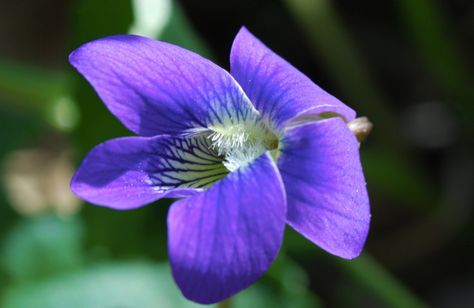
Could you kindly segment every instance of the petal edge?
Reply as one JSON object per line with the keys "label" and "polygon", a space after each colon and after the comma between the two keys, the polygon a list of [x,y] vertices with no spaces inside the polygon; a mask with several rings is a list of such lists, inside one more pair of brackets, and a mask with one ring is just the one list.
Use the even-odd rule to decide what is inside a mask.
{"label": "petal edge", "polygon": [[339,114],[349,121],[355,117],[355,112],[350,108],[333,96],[329,94],[314,83],[305,75],[267,47],[244,27],[242,27],[233,42],[230,59],[231,65],[231,73],[239,83],[258,111],[278,128],[282,128],[287,121],[302,114],[317,114],[332,112]]}
{"label": "petal edge", "polygon": [[278,163],[288,196],[288,223],[301,234],[325,250],[342,258],[351,259],[359,255],[364,245],[368,233],[370,221],[369,201],[366,188],[366,184],[359,157],[358,141],[340,118],[332,118],[289,129],[283,139],[283,149]]}

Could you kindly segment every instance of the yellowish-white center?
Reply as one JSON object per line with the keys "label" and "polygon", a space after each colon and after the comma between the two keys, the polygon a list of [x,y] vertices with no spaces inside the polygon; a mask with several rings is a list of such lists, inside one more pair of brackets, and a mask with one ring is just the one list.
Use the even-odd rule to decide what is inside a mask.
{"label": "yellowish-white center", "polygon": [[229,171],[233,171],[249,163],[262,154],[267,151],[276,149],[278,145],[278,138],[261,120],[256,119],[231,123],[225,121],[221,124],[209,126],[207,138],[211,141],[211,147],[220,156],[224,157],[223,164]]}

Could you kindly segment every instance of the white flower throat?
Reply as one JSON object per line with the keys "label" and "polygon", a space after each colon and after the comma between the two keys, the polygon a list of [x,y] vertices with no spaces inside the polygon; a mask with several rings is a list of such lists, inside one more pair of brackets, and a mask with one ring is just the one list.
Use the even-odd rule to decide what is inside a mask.
{"label": "white flower throat", "polygon": [[231,172],[249,163],[267,151],[276,149],[278,146],[278,138],[259,118],[253,118],[235,122],[230,119],[223,121],[217,125],[209,126],[207,138],[211,141],[211,148],[220,156],[224,157],[223,164]]}

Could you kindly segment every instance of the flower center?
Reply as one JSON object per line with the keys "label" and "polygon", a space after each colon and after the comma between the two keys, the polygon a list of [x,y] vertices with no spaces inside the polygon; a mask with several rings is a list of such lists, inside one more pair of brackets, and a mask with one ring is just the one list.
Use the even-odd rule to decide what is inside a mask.
{"label": "flower center", "polygon": [[231,172],[249,163],[262,154],[267,151],[276,149],[278,146],[278,137],[259,119],[250,119],[234,123],[229,122],[207,127],[209,133],[207,137],[211,142],[211,148],[224,158],[223,165]]}

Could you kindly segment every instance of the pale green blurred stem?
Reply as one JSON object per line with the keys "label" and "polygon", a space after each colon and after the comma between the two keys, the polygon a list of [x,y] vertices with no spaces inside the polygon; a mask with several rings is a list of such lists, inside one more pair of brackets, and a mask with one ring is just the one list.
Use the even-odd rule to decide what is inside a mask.
{"label": "pale green blurred stem", "polygon": [[406,24],[406,30],[410,32],[413,37],[415,42],[436,79],[443,90],[454,99],[454,103],[471,134],[474,133],[474,125],[472,125],[472,118],[474,115],[474,78],[469,72],[467,67],[462,60],[462,55],[456,45],[453,35],[449,32],[449,28],[443,17],[439,5],[439,1],[423,0],[402,0],[397,2],[400,13]]}
{"label": "pale green blurred stem", "polygon": [[347,104],[364,111],[365,115],[374,123],[374,133],[381,132],[390,140],[389,136],[394,134],[395,127],[393,117],[383,97],[371,79],[367,69],[344,28],[337,14],[328,0],[285,0],[288,7],[295,17],[295,21],[299,23],[301,27],[318,57],[322,59],[327,71],[342,93]]}
{"label": "pale green blurred stem", "polygon": [[422,302],[406,288],[401,284],[388,272],[371,257],[367,254],[364,254],[356,259],[350,261],[338,259],[337,258],[339,266],[360,285],[362,285],[369,290],[387,305],[387,307],[404,308],[417,308],[428,307]]}

